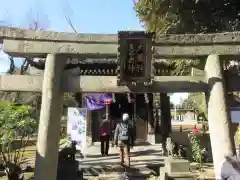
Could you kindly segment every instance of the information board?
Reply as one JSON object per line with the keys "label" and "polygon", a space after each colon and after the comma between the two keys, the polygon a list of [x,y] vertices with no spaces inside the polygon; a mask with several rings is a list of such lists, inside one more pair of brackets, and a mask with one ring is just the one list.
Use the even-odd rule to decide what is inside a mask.
{"label": "information board", "polygon": [[86,144],[87,138],[86,128],[87,124],[86,122],[87,120],[86,116],[87,112],[87,110],[86,108],[82,108],[70,107],[68,109],[68,114],[67,133],[69,137],[70,135],[71,140],[77,142],[77,147],[76,145],[77,150],[80,150],[84,155],[86,150],[87,146],[87,142]]}

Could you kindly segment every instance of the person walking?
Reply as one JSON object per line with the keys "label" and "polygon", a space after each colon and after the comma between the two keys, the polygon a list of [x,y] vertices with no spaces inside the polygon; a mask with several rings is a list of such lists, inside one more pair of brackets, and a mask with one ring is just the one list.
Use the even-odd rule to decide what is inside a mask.
{"label": "person walking", "polygon": [[130,148],[134,146],[134,130],[132,126],[129,122],[129,115],[127,114],[123,114],[122,118],[122,122],[116,126],[114,137],[114,142],[117,148],[118,146],[119,148],[120,164],[123,165],[124,165],[124,156],[125,154],[126,162],[126,166],[129,167],[130,167]]}
{"label": "person walking", "polygon": [[102,156],[108,156],[109,146],[110,135],[111,131],[111,127],[110,120],[106,119],[106,115],[104,115],[103,118],[103,120],[101,124],[100,125],[100,136],[101,148],[101,152]]}

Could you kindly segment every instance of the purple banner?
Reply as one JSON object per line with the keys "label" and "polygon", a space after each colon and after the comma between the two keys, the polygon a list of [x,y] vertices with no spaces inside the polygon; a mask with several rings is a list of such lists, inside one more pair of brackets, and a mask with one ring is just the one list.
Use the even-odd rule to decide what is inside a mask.
{"label": "purple banner", "polygon": [[91,93],[93,94],[88,94],[86,97],[86,103],[87,109],[91,111],[92,110],[97,110],[101,109],[105,107],[104,101],[108,100],[112,100],[112,97],[110,95],[103,93]]}

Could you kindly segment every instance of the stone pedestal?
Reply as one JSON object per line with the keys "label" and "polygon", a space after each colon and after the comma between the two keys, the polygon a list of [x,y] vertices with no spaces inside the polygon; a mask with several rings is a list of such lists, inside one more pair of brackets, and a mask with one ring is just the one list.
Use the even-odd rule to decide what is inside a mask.
{"label": "stone pedestal", "polygon": [[195,175],[189,171],[190,167],[190,163],[188,160],[182,159],[178,159],[170,157],[167,157],[165,160],[165,167],[161,167],[160,170],[160,180],[192,180],[196,179]]}
{"label": "stone pedestal", "polygon": [[185,172],[189,172],[190,166],[190,162],[188,160],[182,159],[176,159],[171,157],[167,157],[165,160],[165,162],[166,172],[170,174],[172,173]]}

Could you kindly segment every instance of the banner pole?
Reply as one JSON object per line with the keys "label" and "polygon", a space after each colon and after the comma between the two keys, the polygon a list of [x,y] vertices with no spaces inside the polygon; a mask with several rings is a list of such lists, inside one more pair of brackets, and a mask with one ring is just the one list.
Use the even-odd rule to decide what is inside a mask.
{"label": "banner pole", "polygon": [[85,106],[84,110],[85,108],[85,137],[84,142],[85,140],[84,149],[84,158],[86,158],[86,153],[88,145],[87,143],[87,139],[88,131],[87,133],[88,127],[87,128],[88,124],[87,120],[88,122],[88,116],[89,118],[88,114],[88,110]]}

